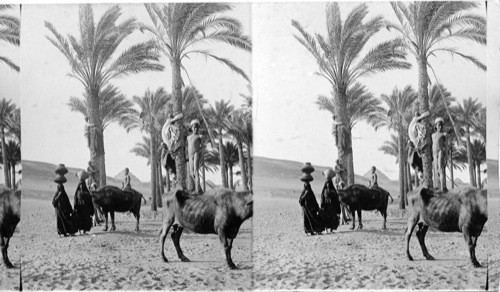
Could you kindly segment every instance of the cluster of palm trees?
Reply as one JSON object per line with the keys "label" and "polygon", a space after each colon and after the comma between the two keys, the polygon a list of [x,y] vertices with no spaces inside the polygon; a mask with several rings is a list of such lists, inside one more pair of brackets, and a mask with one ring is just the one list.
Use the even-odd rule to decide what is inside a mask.
{"label": "cluster of palm trees", "polygon": [[[120,22],[121,10],[117,4],[108,9],[97,22],[91,5],[81,5],[79,11],[80,36],[62,36],[50,22],[44,22],[51,35],[46,37],[67,59],[71,67],[70,76],[81,82],[84,88],[83,98],[71,97],[69,104],[71,109],[82,113],[90,125],[90,157],[98,172],[97,182],[98,186],[104,186],[106,182],[104,147],[104,130],[109,123],[118,121],[127,131],[138,129],[145,133],[143,144],[149,144],[149,152],[142,152],[140,145],[134,152],[148,155],[151,166],[152,192],[152,200],[161,204],[161,198],[157,195],[163,185],[155,183],[161,178],[158,147],[160,140],[159,131],[168,114],[177,115],[182,112],[184,117],[179,120],[181,146],[176,157],[177,180],[184,189],[188,185],[185,149],[187,133],[186,123],[195,113],[196,107],[201,114],[204,101],[194,88],[186,87],[181,72],[182,70],[189,79],[187,68],[182,64],[185,59],[198,55],[218,61],[249,81],[245,72],[228,59],[218,56],[210,51],[210,43],[222,43],[247,51],[251,50],[251,39],[243,34],[241,22],[224,14],[232,9],[232,5],[213,3],[173,3],[164,5],[152,4],[145,4],[145,8],[150,18],[150,23],[140,23],[133,17]],[[159,61],[164,56],[169,62],[172,73],[172,93],[168,94],[161,88],[154,91],[147,90],[142,98],[135,96],[131,102],[110,82],[114,80],[147,71],[164,71],[166,66]],[[132,45],[118,53],[118,47],[136,30],[152,36],[152,40]],[[218,135],[228,134],[227,126],[221,124],[223,120],[217,120],[217,127]],[[224,186],[228,186],[227,180],[223,180]],[[226,166],[221,164],[221,170],[225,170]],[[225,161],[222,153],[220,161]],[[196,106],[191,108],[189,102]]]}
{"label": "cluster of palm trees", "polygon": [[[21,161],[21,152],[20,148],[21,140],[21,133],[20,110],[12,101],[2,97],[0,101],[0,132],[1,152],[0,157],[4,173],[5,185],[10,188],[16,188],[16,173],[15,168]],[[0,5],[0,40],[16,46],[20,46],[20,21],[18,17],[3,13],[13,8],[13,5]],[[0,56],[0,64],[5,64],[13,70],[19,73],[19,66],[5,56]]]}
{"label": "cluster of palm trees", "polygon": [[[352,142],[352,127],[358,121],[363,119],[368,120],[382,110],[371,94],[363,90],[363,86],[357,83],[360,78],[373,76],[378,73],[391,70],[410,69],[412,65],[406,61],[408,55],[413,55],[418,65],[418,90],[415,98],[418,102],[420,112],[430,111],[437,114],[430,101],[428,83],[433,69],[428,58],[441,56],[440,53],[446,53],[466,59],[481,69],[486,70],[486,66],[479,60],[462,52],[454,46],[457,42],[469,41],[486,45],[486,18],[470,11],[481,4],[471,2],[395,2],[391,3],[392,9],[398,20],[395,24],[385,20],[380,15],[365,21],[369,7],[365,4],[357,5],[342,22],[339,3],[328,3],[326,9],[327,36],[318,34],[312,35],[305,30],[298,21],[293,20],[292,25],[296,28],[298,33],[295,37],[313,56],[319,67],[318,75],[326,79],[332,87],[332,98],[320,96],[317,102],[320,108],[331,111],[333,115],[338,156],[343,161],[346,172],[342,178],[350,184],[354,184],[354,172]],[[433,187],[432,170],[432,154],[429,146],[422,155],[424,172],[424,181],[429,187]],[[389,29],[397,34],[394,39],[385,41],[368,48],[367,44],[381,29]],[[429,123],[426,133],[426,141],[430,146],[432,129]],[[362,113],[358,105],[363,103],[369,104]],[[403,142],[405,137],[401,135],[396,139]],[[399,132],[399,125],[394,125],[394,131]],[[404,169],[400,167],[400,175],[404,176]],[[398,141],[398,147],[402,148],[402,143]],[[403,94],[397,90],[396,95]]]}

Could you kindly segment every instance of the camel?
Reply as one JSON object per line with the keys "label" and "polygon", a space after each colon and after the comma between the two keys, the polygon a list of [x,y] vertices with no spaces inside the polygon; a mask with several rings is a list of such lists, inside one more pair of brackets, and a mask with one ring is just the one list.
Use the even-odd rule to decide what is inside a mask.
{"label": "camel", "polygon": [[9,268],[14,268],[14,265],[10,262],[7,252],[10,240],[20,220],[21,194],[20,190],[15,191],[9,189],[5,187],[0,187],[0,240],[3,260],[6,267]]}

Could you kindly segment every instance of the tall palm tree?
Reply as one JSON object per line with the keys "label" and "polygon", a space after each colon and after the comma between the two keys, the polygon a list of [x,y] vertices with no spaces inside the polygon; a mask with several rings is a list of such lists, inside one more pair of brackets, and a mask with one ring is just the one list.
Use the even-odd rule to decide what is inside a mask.
{"label": "tall palm tree", "polygon": [[472,155],[471,134],[472,127],[474,122],[477,118],[481,109],[481,105],[477,99],[468,98],[462,101],[462,104],[458,103],[452,110],[457,118],[457,122],[460,126],[465,132],[465,139],[467,154],[467,161],[469,172],[469,176],[472,186],[477,187],[476,183],[474,169],[475,164],[474,163]]}
{"label": "tall palm tree", "polygon": [[232,116],[228,119],[227,132],[234,138],[238,152],[238,160],[241,173],[241,182],[243,186],[244,190],[249,190],[248,181],[248,169],[245,162],[244,143],[249,144],[247,129],[248,131],[247,122],[247,117],[245,117],[251,113],[247,112],[244,112],[242,108],[234,112]]}
{"label": "tall palm tree", "polygon": [[239,155],[237,146],[232,142],[230,141],[226,141],[223,146],[222,149],[223,150],[227,168],[227,172],[226,175],[228,178],[229,182],[229,188],[233,189],[234,188],[233,179],[233,168],[239,161]]}
{"label": "tall palm tree", "polygon": [[11,180],[11,187],[14,189],[16,186],[16,171],[15,169],[16,165],[20,164],[21,162],[21,148],[20,143],[17,142],[13,140],[9,140],[7,144],[6,151],[7,149],[7,155],[8,163],[10,170],[10,174],[9,176]]}
{"label": "tall palm tree", "polygon": [[[368,8],[366,4],[361,4],[352,10],[342,24],[339,6],[337,2],[327,3],[326,13],[327,37],[318,34],[314,37],[305,31],[298,21],[293,20],[292,24],[298,31],[300,35],[295,37],[312,55],[317,62],[319,67],[318,74],[329,81],[334,92],[335,116],[336,120],[340,125],[339,138],[337,144],[338,156],[345,163],[347,157],[352,154],[352,140],[348,132],[347,99],[347,89],[360,78],[369,76],[392,69],[410,69],[410,64],[404,61],[406,53],[401,46],[401,41],[397,39],[383,42],[367,50],[366,43],[384,27],[384,22],[381,16],[377,16],[365,22],[365,18],[368,13]],[[354,170],[347,167],[347,179],[343,173],[343,179],[350,184],[354,184]]]}
{"label": "tall palm tree", "polygon": [[[148,31],[154,36],[158,48],[168,59],[172,68],[172,93],[174,101],[174,115],[183,113],[181,92],[183,84],[181,69],[188,73],[183,64],[184,59],[197,55],[215,60],[225,65],[238,74],[249,80],[245,72],[228,59],[217,56],[202,46],[213,42],[226,44],[251,52],[251,42],[249,37],[244,35],[242,31],[242,26],[239,20],[223,15],[232,9],[232,5],[220,3],[169,3],[161,6],[154,4],[144,4],[154,26],[141,25],[141,30]],[[185,156],[185,147],[187,132],[185,126],[181,126],[180,137],[181,148],[176,158],[176,165],[178,173],[178,178],[183,188],[186,188],[186,178],[187,174]],[[183,125],[185,120],[181,119],[179,124]]]}
{"label": "tall palm tree", "polygon": [[482,188],[481,171],[480,166],[484,163],[486,162],[486,148],[485,143],[477,139],[473,139],[475,140],[471,143],[471,149],[472,157],[474,165],[474,168],[476,172],[476,185],[478,188]]}
{"label": "tall palm tree", "polygon": [[[356,83],[347,90],[347,128],[348,136],[352,138],[352,129],[358,122],[363,120],[367,121],[372,119],[376,114],[378,112],[382,110],[380,101],[374,97],[372,93],[363,85],[359,83]],[[320,95],[316,102],[320,110],[328,110],[334,117],[336,113],[335,104],[335,92],[331,92],[331,97]],[[349,153],[347,161],[347,169],[354,171],[353,158],[352,153]],[[336,130],[337,125],[333,124],[332,127],[333,128],[332,132],[334,136],[338,134]],[[353,173],[349,175],[354,175]]]}
{"label": "tall palm tree", "polygon": [[[20,22],[19,18],[8,14],[4,14],[5,11],[14,7],[13,5],[0,5],[0,41],[5,41],[13,45],[18,46],[20,45]],[[0,55],[0,62],[5,64],[15,71],[19,72],[20,68],[13,61],[6,57]]]}
{"label": "tall palm tree", "polygon": [[[402,44],[406,51],[414,56],[418,65],[418,95],[420,111],[425,112],[429,111],[429,99],[428,90],[429,78],[428,69],[433,70],[429,62],[429,58],[440,53],[448,53],[452,55],[461,57],[471,62],[485,71],[487,67],[479,60],[473,56],[464,54],[457,48],[452,46],[453,42],[468,40],[484,45],[486,44],[486,17],[469,12],[470,10],[479,6],[479,2],[464,2],[460,1],[440,2],[417,1],[412,3],[400,2],[391,2],[392,7],[398,19],[398,23],[386,23],[387,29],[394,29],[400,33],[404,41]],[[432,169],[432,155],[430,147],[426,147],[422,156],[424,172],[424,179],[429,187],[433,188]],[[429,125],[425,137],[427,145],[431,145],[431,130]]]}
{"label": "tall palm tree", "polygon": [[406,157],[406,143],[409,123],[408,122],[409,118],[412,114],[411,111],[413,103],[417,97],[415,92],[410,86],[406,86],[402,91],[396,88],[395,87],[391,95],[382,94],[381,99],[386,106],[383,110],[378,112],[376,116],[370,120],[370,121],[377,131],[380,127],[386,127],[395,131],[398,137],[398,160],[402,163],[399,163],[400,193],[401,197],[400,208],[404,210],[405,194],[405,184],[404,186],[406,167],[404,162]]}
{"label": "tall palm tree", "polygon": [[10,188],[11,186],[9,178],[9,169],[8,160],[6,156],[8,152],[6,148],[7,147],[6,140],[6,130],[8,130],[10,120],[12,115],[15,110],[15,105],[11,101],[4,98],[0,102],[0,138],[1,148],[3,156],[3,165],[4,173],[5,185]]}
{"label": "tall palm tree", "polygon": [[160,159],[159,152],[161,141],[161,130],[162,124],[160,124],[159,119],[165,116],[165,111],[170,98],[164,90],[163,88],[158,88],[154,93],[148,89],[142,97],[136,96],[133,97],[133,101],[139,108],[139,110],[134,110],[128,115],[123,118],[120,123],[126,129],[127,133],[134,129],[138,129],[142,132],[146,132],[149,138],[149,142],[151,169],[151,192],[152,202],[151,210],[156,211],[158,206],[161,204],[161,194],[158,194],[158,167]]}
{"label": "tall palm tree", "polygon": [[112,80],[147,71],[161,71],[165,68],[158,63],[159,57],[153,42],[138,43],[127,48],[118,56],[118,48],[126,38],[136,30],[137,24],[133,17],[120,23],[116,23],[121,15],[121,8],[117,4],[106,10],[100,20],[95,25],[93,10],[91,4],[80,5],[79,14],[80,34],[79,39],[71,34],[66,38],[58,32],[50,22],[45,22],[46,28],[53,34],[47,38],[63,55],[68,61],[71,67],[70,77],[74,78],[82,84],[88,97],[88,111],[86,115],[95,128],[90,135],[91,145],[96,145],[90,149],[91,160],[98,170],[97,182],[100,187],[106,184],[106,176],[104,156],[104,145],[102,127],[103,119],[100,115],[99,106],[100,93]]}
{"label": "tall palm tree", "polygon": [[224,101],[223,99],[215,102],[215,106],[210,105],[207,111],[207,114],[209,118],[209,122],[217,131],[218,143],[220,158],[220,168],[222,180],[223,187],[228,188],[229,186],[228,182],[227,173],[225,151],[223,151],[224,144],[223,141],[223,137],[227,128],[227,120],[234,111],[234,106],[230,105],[230,101]]}
{"label": "tall palm tree", "polygon": [[6,127],[9,136],[18,142],[21,143],[21,112],[20,108],[19,108],[14,105],[14,110],[13,110],[11,115],[10,116],[7,120],[7,127]]}

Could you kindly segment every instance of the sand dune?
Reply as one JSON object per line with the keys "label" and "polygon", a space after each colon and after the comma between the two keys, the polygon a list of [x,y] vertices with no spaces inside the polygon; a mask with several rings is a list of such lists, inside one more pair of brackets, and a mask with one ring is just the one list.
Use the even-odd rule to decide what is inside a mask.
{"label": "sand dune", "polygon": [[[54,209],[49,201],[23,198],[22,209],[21,231],[13,241],[17,246],[12,245],[12,259],[19,259],[19,250],[23,250],[23,269],[24,289],[33,290],[144,290],[155,289],[178,290],[249,290],[251,286],[252,261],[251,250],[251,220],[244,223],[234,243],[233,252],[233,260],[241,269],[234,271],[227,268],[218,236],[184,233],[181,239],[181,245],[185,254],[193,261],[189,263],[180,262],[169,237],[166,242],[166,255],[171,262],[166,263],[161,259],[158,233],[161,228],[161,213],[154,217],[148,206],[143,206],[141,212],[140,233],[134,232],[135,222],[132,214],[116,214],[117,232],[103,232],[101,227],[94,227],[88,235],[80,235],[72,237],[61,237],[57,235]],[[15,287],[14,283],[9,283],[10,287]]]}

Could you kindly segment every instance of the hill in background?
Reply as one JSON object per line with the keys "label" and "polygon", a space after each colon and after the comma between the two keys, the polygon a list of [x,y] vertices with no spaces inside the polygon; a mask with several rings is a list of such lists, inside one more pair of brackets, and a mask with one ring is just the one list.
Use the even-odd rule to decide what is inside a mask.
{"label": "hill in background", "polygon": [[[142,183],[133,173],[129,171],[129,175],[131,180],[131,184],[132,186],[137,185],[141,185]],[[124,169],[121,171],[112,178],[118,181],[120,181],[120,184],[124,179],[125,173],[125,169]]]}

